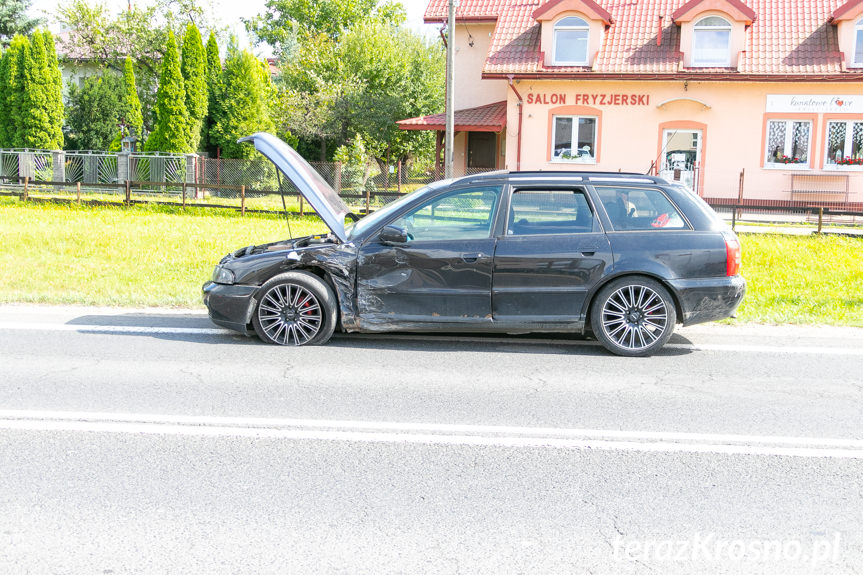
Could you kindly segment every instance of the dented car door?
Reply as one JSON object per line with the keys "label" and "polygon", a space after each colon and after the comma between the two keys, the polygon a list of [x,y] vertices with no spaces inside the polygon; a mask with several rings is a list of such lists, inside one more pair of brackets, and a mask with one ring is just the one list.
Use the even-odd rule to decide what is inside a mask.
{"label": "dented car door", "polygon": [[365,329],[385,329],[389,326],[397,326],[449,323],[464,325],[491,324],[491,277],[495,240],[492,233],[501,195],[500,186],[482,186],[441,193],[398,216],[385,227],[403,234],[403,238],[392,240],[375,233],[359,248],[357,272],[357,307],[361,326]]}

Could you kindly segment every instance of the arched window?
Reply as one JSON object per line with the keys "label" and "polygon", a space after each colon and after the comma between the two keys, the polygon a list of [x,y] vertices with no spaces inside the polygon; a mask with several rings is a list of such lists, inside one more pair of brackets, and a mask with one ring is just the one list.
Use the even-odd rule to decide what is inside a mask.
{"label": "arched window", "polygon": [[553,61],[554,65],[588,65],[588,47],[589,25],[585,20],[572,16],[561,19],[554,26],[554,44]]}
{"label": "arched window", "polygon": [[855,40],[854,57],[853,64],[859,66],[863,66],[863,19],[857,22],[855,29]]}
{"label": "arched window", "polygon": [[730,49],[732,25],[722,17],[711,16],[699,20],[694,27],[692,67],[727,67],[731,65],[731,58]]}

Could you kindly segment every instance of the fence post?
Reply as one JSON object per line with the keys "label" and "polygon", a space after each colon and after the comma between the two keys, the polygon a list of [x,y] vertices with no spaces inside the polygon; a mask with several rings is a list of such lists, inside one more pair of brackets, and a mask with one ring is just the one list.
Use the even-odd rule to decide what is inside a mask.
{"label": "fence post", "polygon": [[185,209],[186,207],[187,187],[187,183],[183,181],[182,186],[182,208]]}
{"label": "fence post", "polygon": [[299,214],[300,216],[304,216],[304,197],[300,194],[299,201]]}
{"label": "fence post", "polygon": [[[738,200],[738,204],[742,204],[744,196],[745,168],[741,170],[739,177],[739,185]],[[742,217],[742,210],[738,210],[737,217]]]}
{"label": "fence post", "polygon": [[81,202],[81,182],[77,182],[76,184],[77,192],[77,201],[79,205]]}
{"label": "fence post", "polygon": [[[197,160],[197,154],[185,154],[185,171],[184,184],[194,184],[196,180]],[[195,187],[195,197],[197,197],[197,190]],[[185,187],[184,189],[184,195],[185,193]],[[185,202],[185,196],[184,198],[184,204]]]}
{"label": "fence post", "polygon": [[367,216],[370,212],[370,199],[371,193],[370,195],[370,190],[367,186],[366,189],[366,196],[365,200],[366,206],[366,214]]}
{"label": "fence post", "polygon": [[131,171],[130,168],[130,162],[131,154],[128,152],[119,152],[117,155],[117,179],[120,184],[131,179],[130,176]]}
{"label": "fence post", "polygon": [[342,166],[341,162],[336,162],[335,169],[336,169],[335,178],[335,188],[337,193],[341,195],[342,185]]}
{"label": "fence post", "polygon": [[400,195],[401,191],[402,169],[402,164],[401,160],[399,160],[397,166],[398,173],[397,176],[397,191]]}
{"label": "fence post", "polygon": [[820,234],[822,233],[824,211],[823,207],[819,207],[818,212],[818,228],[817,233]]}
{"label": "fence post", "polygon": [[32,180],[35,179],[35,155],[33,152],[26,151],[18,153],[18,164],[19,180],[29,178]]}
{"label": "fence post", "polygon": [[241,185],[241,216],[245,216],[245,201],[246,197],[245,190],[245,185]]}
{"label": "fence post", "polygon": [[128,179],[125,182],[125,202],[127,206],[131,206],[131,183]]}
{"label": "fence post", "polygon": [[[57,182],[65,182],[65,151],[59,150],[54,150],[52,153],[52,181]],[[56,185],[54,189],[59,190],[64,186]]]}
{"label": "fence post", "polygon": [[29,193],[28,191],[29,187],[29,180],[30,180],[29,176],[25,176],[24,179],[24,193],[23,198],[25,202],[28,201]]}

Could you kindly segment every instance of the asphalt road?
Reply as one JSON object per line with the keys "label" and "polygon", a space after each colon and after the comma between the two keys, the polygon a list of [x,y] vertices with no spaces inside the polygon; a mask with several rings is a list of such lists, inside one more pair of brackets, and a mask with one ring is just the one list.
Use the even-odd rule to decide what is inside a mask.
{"label": "asphalt road", "polygon": [[863,574],[863,329],[707,326],[682,329],[663,353],[645,360],[610,357],[595,342],[562,337],[338,336],[324,347],[284,349],[218,330],[200,314],[17,306],[0,307],[0,573],[615,573],[792,573]]}

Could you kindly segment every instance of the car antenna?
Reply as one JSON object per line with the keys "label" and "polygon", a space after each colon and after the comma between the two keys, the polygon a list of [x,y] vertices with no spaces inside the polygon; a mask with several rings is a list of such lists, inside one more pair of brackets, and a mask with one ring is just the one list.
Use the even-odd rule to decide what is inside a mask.
{"label": "car antenna", "polygon": [[282,184],[281,176],[281,172],[277,166],[276,168],[277,178],[285,216],[289,234],[289,239],[293,239],[290,223],[286,206],[285,195],[284,190]]}

